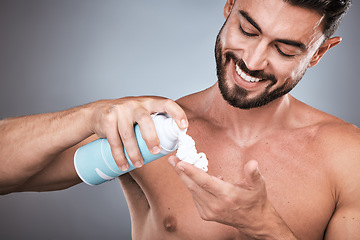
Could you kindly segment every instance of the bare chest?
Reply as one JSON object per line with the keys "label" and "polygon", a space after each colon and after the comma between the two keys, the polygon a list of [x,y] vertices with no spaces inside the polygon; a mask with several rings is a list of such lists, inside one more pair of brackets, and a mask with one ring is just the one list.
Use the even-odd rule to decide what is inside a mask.
{"label": "bare chest", "polygon": [[[269,199],[283,219],[295,233],[308,239],[322,239],[322,235],[334,209],[334,204],[331,197],[331,188],[326,173],[326,169],[318,158],[319,154],[311,143],[311,138],[304,135],[280,136],[260,140],[255,144],[247,146],[240,146],[235,142],[225,137],[219,136],[216,141],[194,136],[198,150],[206,153],[209,160],[209,174],[216,176],[221,175],[224,180],[235,184],[243,180],[243,166],[249,160],[254,159],[258,161],[261,172],[265,179]],[[136,222],[141,222],[147,226],[138,231],[147,231],[147,234],[154,234],[158,240],[162,236],[166,239],[248,239],[234,228],[213,222],[206,222],[200,218],[190,193],[182,183],[177,175],[164,158],[146,166],[133,175],[149,205],[149,209],[144,214],[146,218],[139,220],[133,219],[133,224],[136,229]]]}
{"label": "bare chest", "polygon": [[323,158],[323,148],[316,143],[313,129],[303,129],[305,130],[283,131],[276,134],[271,134],[249,144],[239,143],[226,137],[219,135],[217,138],[221,144],[216,144],[210,141],[197,141],[199,150],[206,152],[209,158],[209,174],[216,176],[218,175],[223,176],[224,180],[235,184],[243,180],[243,170],[244,164],[250,160],[254,160],[258,161],[261,174],[264,176],[268,197],[271,202],[277,211],[292,230],[302,236],[306,239],[322,239],[324,231],[334,210],[335,206],[333,187],[329,173],[326,159]]}

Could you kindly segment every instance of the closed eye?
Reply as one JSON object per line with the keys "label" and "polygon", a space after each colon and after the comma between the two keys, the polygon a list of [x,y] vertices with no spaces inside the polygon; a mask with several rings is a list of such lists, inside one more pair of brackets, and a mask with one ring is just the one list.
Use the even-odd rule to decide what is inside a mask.
{"label": "closed eye", "polygon": [[278,45],[275,44],[275,47],[279,53],[281,55],[285,57],[286,57],[290,58],[296,56],[294,55],[286,54],[282,51],[281,50]]}
{"label": "closed eye", "polygon": [[258,36],[258,34],[251,33],[247,32],[243,29],[241,25],[239,27],[242,33],[246,36],[251,37]]}

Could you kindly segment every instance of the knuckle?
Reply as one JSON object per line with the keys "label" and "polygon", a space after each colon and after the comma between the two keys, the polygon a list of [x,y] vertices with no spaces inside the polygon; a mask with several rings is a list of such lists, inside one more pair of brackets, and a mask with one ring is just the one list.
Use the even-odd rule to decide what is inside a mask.
{"label": "knuckle", "polygon": [[118,105],[112,105],[108,108],[107,113],[110,114],[113,112],[117,110]]}
{"label": "knuckle", "polygon": [[229,196],[227,196],[223,198],[223,201],[226,206],[231,206],[235,205],[235,201],[236,203],[235,199]]}
{"label": "knuckle", "polygon": [[219,205],[215,204],[214,204],[210,206],[211,211],[210,212],[210,217],[212,217],[212,218],[216,215],[222,212],[223,210]]}
{"label": "knuckle", "polygon": [[101,118],[101,122],[104,127],[104,128],[108,128],[112,126],[116,123],[116,119],[112,113],[110,112],[106,114],[103,114]]}
{"label": "knuckle", "polygon": [[105,127],[107,128],[113,125],[114,123],[114,117],[113,119],[112,115],[108,115],[110,114],[107,115],[103,117],[103,122],[102,120],[104,127]]}
{"label": "knuckle", "polygon": [[207,215],[205,212],[204,212],[200,213],[200,215],[201,219],[207,221],[208,220]]}
{"label": "knuckle", "polygon": [[145,130],[145,129],[140,133],[142,133],[142,137],[149,147],[157,145],[160,145],[160,141],[157,135],[156,131]]}
{"label": "knuckle", "polygon": [[150,144],[154,146],[160,146],[160,140],[157,138],[159,137],[153,136],[151,137],[150,137],[147,139]]}
{"label": "knuckle", "polygon": [[120,166],[125,165],[123,164],[128,164],[128,162],[125,156],[124,155],[120,155],[122,156],[119,156],[118,161]]}
{"label": "knuckle", "polygon": [[200,183],[199,185],[202,189],[207,190],[209,187],[208,183]]}
{"label": "knuckle", "polygon": [[127,163],[127,161],[124,155],[123,154],[119,154],[119,153],[115,155],[115,160],[117,164],[119,167]]}
{"label": "knuckle", "polygon": [[130,151],[127,151],[128,156],[131,162],[132,161],[134,163],[138,161],[141,161],[142,157],[141,157],[140,153],[136,152],[138,151],[128,150]]}
{"label": "knuckle", "polygon": [[138,104],[136,100],[128,100],[124,102],[120,105],[118,105],[121,109],[118,110],[122,110],[126,109],[128,110],[131,109],[129,110],[136,109],[138,105]]}
{"label": "knuckle", "polygon": [[196,184],[194,183],[189,183],[188,182],[187,187],[191,192],[195,192],[196,190]]}
{"label": "knuckle", "polygon": [[111,137],[108,137],[108,141],[110,145],[112,151],[115,156],[119,155],[121,150],[120,151],[121,147],[122,147],[120,142],[116,141],[117,140]]}
{"label": "knuckle", "polygon": [[133,132],[132,131],[127,129],[123,129],[120,134],[121,136],[122,141],[125,142],[129,141],[133,136]]}
{"label": "knuckle", "polygon": [[114,158],[115,161],[119,167],[125,164],[127,161],[124,155],[124,152],[122,150],[122,146],[118,145],[120,144],[116,144],[111,146],[112,150],[112,154]]}
{"label": "knuckle", "polygon": [[166,108],[168,107],[172,107],[173,106],[175,102],[173,100],[169,99],[164,99],[164,103],[163,103]]}
{"label": "knuckle", "polygon": [[164,99],[165,99],[165,98],[157,96],[143,96],[145,97],[141,97],[140,100],[141,103],[147,106],[153,106],[154,104],[158,104],[160,102]]}
{"label": "knuckle", "polygon": [[203,220],[208,221],[212,221],[214,219],[214,215],[212,211],[206,210],[202,212],[201,217]]}
{"label": "knuckle", "polygon": [[155,138],[151,137],[147,137],[143,136],[143,138],[147,145],[150,151],[151,149],[149,148],[152,148],[156,146],[159,146],[160,145],[160,141]]}
{"label": "knuckle", "polygon": [[137,112],[137,117],[136,122],[140,123],[141,122],[148,122],[146,121],[150,120],[150,115],[143,109],[138,109]]}

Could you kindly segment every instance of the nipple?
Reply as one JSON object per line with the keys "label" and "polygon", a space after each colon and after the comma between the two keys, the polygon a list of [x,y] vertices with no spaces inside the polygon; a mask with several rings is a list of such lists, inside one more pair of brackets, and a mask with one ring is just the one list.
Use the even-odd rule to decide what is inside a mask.
{"label": "nipple", "polygon": [[169,216],[165,218],[163,222],[163,225],[166,231],[171,232],[175,232],[176,230],[176,218],[172,216]]}
{"label": "nipple", "polygon": [[182,131],[179,135],[179,146],[176,155],[180,160],[194,165],[196,167],[203,170],[205,172],[209,171],[208,170],[208,160],[206,157],[205,153],[201,152],[202,153],[198,153],[195,146],[195,142],[190,136],[186,134],[186,131]]}

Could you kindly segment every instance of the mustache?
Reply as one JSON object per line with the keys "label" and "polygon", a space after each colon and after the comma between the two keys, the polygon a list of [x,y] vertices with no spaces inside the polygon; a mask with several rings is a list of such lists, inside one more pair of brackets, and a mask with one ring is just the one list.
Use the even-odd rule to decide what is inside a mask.
{"label": "mustache", "polygon": [[248,75],[252,77],[253,77],[266,80],[271,80],[274,85],[277,81],[276,77],[272,74],[267,74],[262,70],[249,70],[243,60],[236,57],[234,53],[230,52],[228,52],[225,54],[226,60],[225,65],[227,64],[232,60],[238,65],[240,69]]}

